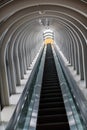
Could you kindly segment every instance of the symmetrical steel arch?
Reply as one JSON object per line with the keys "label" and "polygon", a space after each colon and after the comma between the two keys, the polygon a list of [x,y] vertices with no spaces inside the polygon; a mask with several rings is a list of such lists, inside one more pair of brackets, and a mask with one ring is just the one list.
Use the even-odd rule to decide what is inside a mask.
{"label": "symmetrical steel arch", "polygon": [[0,8],[0,22],[1,20],[0,27],[0,78],[1,100],[2,106],[3,106],[9,105],[9,95],[16,93],[16,85],[20,85],[21,84],[20,79],[24,78],[24,75],[29,66],[39,49],[43,43],[42,34],[43,34],[44,26],[40,25],[39,20],[40,19],[44,18],[48,18],[49,21],[52,20],[50,27],[54,30],[55,34],[55,40],[58,45],[59,46],[69,62],[74,68],[81,78],[81,80],[85,80],[86,84],[86,88],[87,86],[87,59],[86,61],[87,55],[87,6],[85,2],[79,1],[69,0],[68,2],[59,0],[56,1],[56,0],[48,2],[48,0],[44,0],[44,3],[40,0],[36,1],[34,0],[30,1],[24,0],[19,1],[15,0],[5,5]]}

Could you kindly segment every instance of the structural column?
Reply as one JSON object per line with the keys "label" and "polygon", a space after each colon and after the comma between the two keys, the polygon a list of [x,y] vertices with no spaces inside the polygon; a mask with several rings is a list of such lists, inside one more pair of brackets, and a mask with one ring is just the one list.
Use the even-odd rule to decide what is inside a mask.
{"label": "structural column", "polygon": [[8,46],[8,64],[10,73],[10,77],[9,80],[11,80],[12,95],[13,94],[17,93],[16,92],[16,85],[15,72],[14,68],[13,55],[13,41],[10,41],[10,42]]}
{"label": "structural column", "polygon": [[[0,66],[0,88],[1,94],[2,106],[5,106],[9,105],[9,90],[7,77],[6,72],[6,68],[4,58],[4,56],[0,55],[1,56],[0,59],[1,57],[0,61],[1,59]],[[0,51],[1,52],[3,51]],[[2,53],[2,54],[3,54],[4,53]]]}

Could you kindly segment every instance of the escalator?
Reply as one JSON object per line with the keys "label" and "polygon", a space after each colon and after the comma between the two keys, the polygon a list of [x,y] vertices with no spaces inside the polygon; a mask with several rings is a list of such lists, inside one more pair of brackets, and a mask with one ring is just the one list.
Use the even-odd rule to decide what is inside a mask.
{"label": "escalator", "polygon": [[77,100],[74,100],[73,94],[67,81],[60,65],[60,63],[54,49],[54,45],[52,48],[51,44],[47,44],[49,45],[44,46],[34,67],[30,77],[27,83],[20,99],[17,105],[13,115],[7,126],[6,130],[87,130],[86,123],[84,122],[86,122],[83,117],[85,116],[81,115],[80,110],[76,104],[78,102],[74,102]]}
{"label": "escalator", "polygon": [[52,129],[59,130],[57,129],[64,130],[70,130],[70,129],[67,117],[65,108],[63,99],[61,90],[58,77],[55,64],[54,60],[53,55],[52,49],[50,43],[49,45],[48,43],[46,52],[45,63],[43,77],[42,86],[41,90],[39,106],[37,122],[36,130],[54,130]]}

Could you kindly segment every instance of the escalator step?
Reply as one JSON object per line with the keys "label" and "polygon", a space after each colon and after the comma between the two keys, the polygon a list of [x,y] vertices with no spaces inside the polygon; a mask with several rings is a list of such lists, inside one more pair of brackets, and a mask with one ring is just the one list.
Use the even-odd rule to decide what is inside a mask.
{"label": "escalator step", "polygon": [[48,115],[61,114],[66,114],[65,108],[64,107],[62,108],[56,107],[58,108],[49,108],[43,109],[39,109],[39,116],[44,115]]}
{"label": "escalator step", "polygon": [[63,98],[61,97],[54,98],[56,97],[53,98],[52,96],[52,98],[40,99],[40,102],[44,103],[47,102],[56,102],[54,101],[58,102],[62,102],[63,100]]}
{"label": "escalator step", "polygon": [[45,98],[49,97],[47,98],[52,97],[62,97],[62,93],[56,93],[58,92],[54,93],[51,93],[47,94],[49,93],[45,94],[41,94],[41,98]]}
{"label": "escalator step", "polygon": [[57,89],[52,89],[54,90],[48,89],[50,90],[42,90],[41,93],[52,93],[60,91]]}
{"label": "escalator step", "polygon": [[38,122],[36,123],[41,124],[45,124],[50,122],[51,123],[63,122],[67,122],[67,116],[64,114],[61,114],[57,115],[51,115],[39,116],[38,118]]}
{"label": "escalator step", "polygon": [[61,89],[57,86],[48,86],[50,87],[47,86],[45,87],[43,87],[42,90],[50,90],[48,89],[52,90],[50,89],[56,89],[60,90],[61,93]]}
{"label": "escalator step", "polygon": [[50,83],[46,83],[44,82],[42,86],[59,86],[59,84],[55,82],[48,84]]}
{"label": "escalator step", "polygon": [[45,78],[44,84],[45,83],[58,83],[59,82],[58,79],[53,78],[49,79],[51,78]]}
{"label": "escalator step", "polygon": [[[54,81],[57,77],[57,75],[50,75],[51,74],[47,75],[47,73],[44,79],[47,79],[48,78],[49,80],[54,79]],[[49,76],[49,78],[47,77]],[[49,71],[49,73],[50,73],[50,72]]]}
{"label": "escalator step", "polygon": [[[60,93],[60,94],[62,93],[60,88],[57,87],[51,87],[51,88],[47,87],[46,88],[45,87],[42,90],[43,93],[45,93],[45,92],[50,90],[50,92],[51,92],[51,90],[54,90],[53,94],[55,93],[56,94],[56,93]],[[52,93],[49,93],[52,94]],[[57,90],[57,91],[56,90]],[[56,92],[55,91],[56,91]],[[46,94],[47,94],[47,93]]]}
{"label": "escalator step", "polygon": [[55,87],[59,88],[61,87],[57,84],[49,84],[45,83],[41,86],[44,88],[48,88],[46,87],[50,88]]}
{"label": "escalator step", "polygon": [[35,130],[70,130],[68,122],[63,122],[65,123],[56,123],[42,124],[37,124],[37,129]]}
{"label": "escalator step", "polygon": [[59,102],[52,102],[50,103],[40,103],[39,109],[48,108],[53,108],[60,107],[64,107],[64,103],[62,102],[57,103]]}
{"label": "escalator step", "polygon": [[47,77],[46,79],[46,76],[43,80],[45,83],[45,79],[47,81],[52,81],[56,80],[59,81],[57,77],[53,78],[49,78]]}

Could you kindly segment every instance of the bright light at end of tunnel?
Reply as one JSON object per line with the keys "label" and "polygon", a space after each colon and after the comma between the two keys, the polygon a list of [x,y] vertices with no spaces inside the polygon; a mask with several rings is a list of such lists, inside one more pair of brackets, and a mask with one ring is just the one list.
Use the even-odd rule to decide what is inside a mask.
{"label": "bright light at end of tunnel", "polygon": [[54,42],[54,32],[50,29],[46,29],[43,34],[44,44],[53,44]]}
{"label": "bright light at end of tunnel", "polygon": [[48,38],[44,40],[44,44],[53,44],[54,42],[55,41],[51,38]]}

